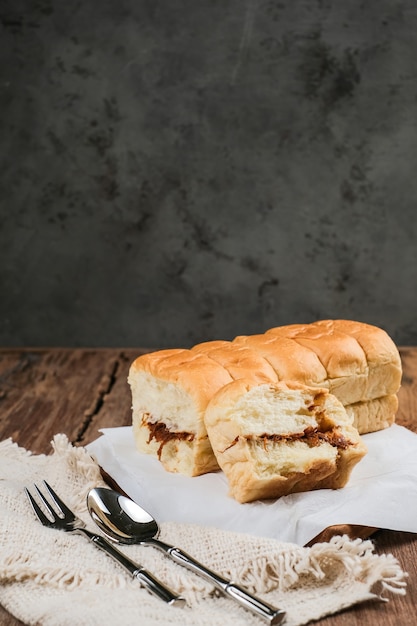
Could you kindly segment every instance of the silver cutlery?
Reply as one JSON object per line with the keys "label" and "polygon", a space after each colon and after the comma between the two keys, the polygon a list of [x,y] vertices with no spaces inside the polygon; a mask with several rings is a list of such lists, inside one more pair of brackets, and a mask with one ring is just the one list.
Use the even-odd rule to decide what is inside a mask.
{"label": "silver cutlery", "polygon": [[87,505],[91,516],[103,533],[111,540],[121,544],[140,544],[154,546],[173,559],[176,563],[184,566],[208,580],[219,590],[259,616],[267,620],[271,626],[281,624],[285,616],[285,611],[274,607],[264,602],[239,586],[212,571],[178,548],[165,543],[156,538],[159,530],[156,520],[146,511],[131,499],[111,489],[103,488],[93,488],[87,496]]}
{"label": "silver cutlery", "polygon": [[48,494],[48,498],[44,495],[37,485],[34,485],[37,495],[48,515],[43,510],[27,488],[24,489],[34,512],[39,520],[44,526],[62,531],[84,535],[97,547],[114,559],[122,566],[150,592],[170,605],[181,607],[185,605],[185,599],[173,592],[140,565],[132,561],[103,537],[86,529],[84,522],[73,513],[58,496],[46,481],[42,482]]}

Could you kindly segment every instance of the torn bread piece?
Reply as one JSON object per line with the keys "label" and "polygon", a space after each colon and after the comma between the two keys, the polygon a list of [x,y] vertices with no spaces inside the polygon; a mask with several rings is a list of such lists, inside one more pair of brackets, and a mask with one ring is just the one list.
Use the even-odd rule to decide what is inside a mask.
{"label": "torn bread piece", "polygon": [[241,503],[262,499],[274,499],[287,494],[321,488],[341,489],[347,482],[353,468],[366,453],[366,447],[341,402],[326,389],[310,388],[298,383],[287,382],[260,384],[253,381],[241,379],[227,385],[218,391],[208,404],[205,416],[206,428],[219,465],[228,479],[231,496]]}
{"label": "torn bread piece", "polygon": [[172,349],[145,354],[137,358],[130,367],[128,379],[132,394],[132,422],[136,448],[141,452],[156,456],[161,462],[166,470],[194,476],[219,469],[209,441],[203,417],[209,401],[218,390],[233,380],[227,370],[206,355],[188,350]]}

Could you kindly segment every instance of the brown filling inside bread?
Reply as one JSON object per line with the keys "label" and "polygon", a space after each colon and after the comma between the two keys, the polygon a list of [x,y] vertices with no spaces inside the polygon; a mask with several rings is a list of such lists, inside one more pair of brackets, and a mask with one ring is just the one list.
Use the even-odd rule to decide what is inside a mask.
{"label": "brown filling inside bread", "polygon": [[306,443],[311,447],[316,447],[323,443],[327,443],[340,449],[344,449],[356,445],[349,440],[336,428],[326,431],[321,431],[317,428],[309,427],[300,433],[284,434],[269,434],[265,433],[256,436],[254,435],[237,436],[225,451],[237,444],[239,440],[243,439],[249,442],[262,442],[266,450],[269,442],[276,443],[281,443],[295,441],[300,441]]}
{"label": "brown filling inside bread", "polygon": [[153,439],[159,443],[160,443],[157,452],[158,459],[160,460],[163,448],[169,441],[176,440],[183,440],[193,442],[195,435],[192,433],[170,431],[164,423],[160,422],[152,423],[146,420],[150,418],[147,413],[142,420],[142,425],[146,425],[149,430],[149,437],[147,443],[149,444]]}

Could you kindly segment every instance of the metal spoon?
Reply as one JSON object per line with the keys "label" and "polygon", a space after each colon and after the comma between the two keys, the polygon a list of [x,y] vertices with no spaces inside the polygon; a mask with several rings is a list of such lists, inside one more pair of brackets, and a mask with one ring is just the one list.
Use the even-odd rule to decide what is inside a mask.
{"label": "metal spoon", "polygon": [[103,488],[94,488],[89,493],[87,499],[87,505],[92,518],[106,536],[117,543],[132,544],[144,544],[156,547],[173,559],[176,563],[184,566],[208,580],[226,595],[232,598],[248,609],[267,620],[271,626],[281,624],[286,612],[275,608],[252,595],[241,587],[210,570],[178,548],[165,543],[156,538],[159,531],[158,525],[154,518],[135,502],[129,498],[111,489]]}

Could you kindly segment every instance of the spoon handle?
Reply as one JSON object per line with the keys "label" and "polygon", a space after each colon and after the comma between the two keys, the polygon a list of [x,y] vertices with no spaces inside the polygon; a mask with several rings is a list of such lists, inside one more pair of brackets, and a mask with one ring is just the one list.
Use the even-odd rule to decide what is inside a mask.
{"label": "spoon handle", "polygon": [[161,550],[171,557],[175,562],[189,569],[214,584],[216,588],[248,609],[267,620],[271,626],[275,626],[282,623],[285,616],[285,611],[274,607],[266,603],[250,593],[243,588],[224,578],[206,567],[185,552],[178,548],[167,544],[157,539],[153,539],[147,543]]}

